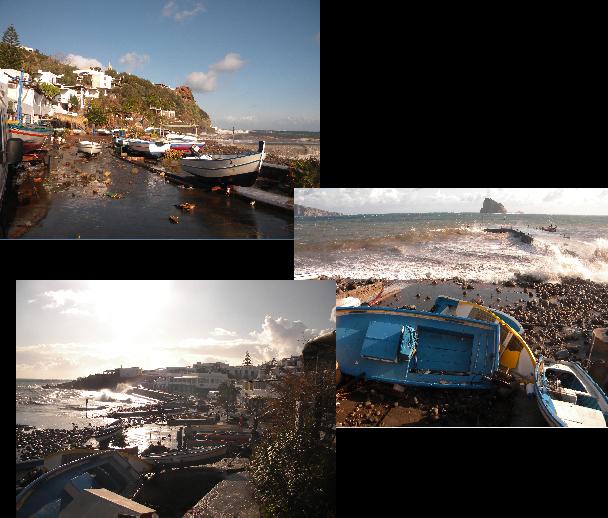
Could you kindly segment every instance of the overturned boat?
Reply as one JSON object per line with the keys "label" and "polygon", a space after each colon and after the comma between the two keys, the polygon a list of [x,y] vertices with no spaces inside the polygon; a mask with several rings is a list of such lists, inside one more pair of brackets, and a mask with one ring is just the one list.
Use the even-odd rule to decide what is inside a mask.
{"label": "overturned boat", "polygon": [[499,367],[500,325],[493,321],[482,321],[449,314],[377,307],[337,307],[336,312],[336,357],[342,373],[377,381],[405,385],[453,388],[490,388],[492,377]]}
{"label": "overturned boat", "polygon": [[535,383],[534,388],[541,413],[549,425],[556,427],[606,427],[608,422],[608,397],[579,363],[564,361],[549,361],[540,356],[535,371]]}
{"label": "overturned boat", "polygon": [[93,155],[101,153],[101,144],[95,142],[89,141],[80,141],[77,146],[78,152]]}

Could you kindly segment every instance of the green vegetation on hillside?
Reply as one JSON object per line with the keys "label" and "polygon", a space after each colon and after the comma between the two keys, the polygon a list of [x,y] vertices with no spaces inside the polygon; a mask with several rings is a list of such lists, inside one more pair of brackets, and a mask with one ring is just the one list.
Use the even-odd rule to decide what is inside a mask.
{"label": "green vegetation on hillside", "polygon": [[[175,123],[193,124],[208,129],[211,125],[210,117],[195,102],[183,98],[173,90],[157,86],[147,80],[131,74],[108,70],[104,73],[113,77],[112,88],[107,96],[101,96],[94,104],[94,112],[112,122],[119,123],[114,118],[132,116],[135,121],[142,121],[144,125],[153,125]],[[18,36],[12,24],[5,32],[0,47],[0,68],[23,69],[34,79],[39,70],[47,71],[64,76],[59,80],[65,85],[72,86],[77,84],[76,67],[62,63],[58,59],[42,54],[37,50],[30,52],[20,49]],[[158,112],[149,107],[165,110],[175,110],[176,120],[159,117]],[[90,76],[85,76],[81,84],[91,86]],[[85,112],[89,111],[90,100],[86,102]]]}

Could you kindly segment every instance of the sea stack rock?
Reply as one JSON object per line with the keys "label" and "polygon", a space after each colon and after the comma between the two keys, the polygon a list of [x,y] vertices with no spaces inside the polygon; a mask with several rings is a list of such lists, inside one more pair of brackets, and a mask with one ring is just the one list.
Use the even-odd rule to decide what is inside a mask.
{"label": "sea stack rock", "polygon": [[479,213],[507,213],[506,208],[502,204],[495,201],[489,198],[485,198],[483,205]]}

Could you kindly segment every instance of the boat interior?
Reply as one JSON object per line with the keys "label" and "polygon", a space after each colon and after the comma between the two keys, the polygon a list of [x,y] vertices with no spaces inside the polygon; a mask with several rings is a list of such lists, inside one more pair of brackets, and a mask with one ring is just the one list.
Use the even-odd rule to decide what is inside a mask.
{"label": "boat interior", "polygon": [[[544,389],[546,394],[544,398],[545,404],[551,407],[554,414],[570,426],[608,426],[608,403],[600,389],[591,382],[580,377],[572,370],[579,367],[572,367],[568,364],[556,363],[544,367],[541,379],[541,385]],[[547,395],[551,400],[546,399]]]}
{"label": "boat interior", "polygon": [[363,310],[349,309],[346,314],[337,310],[340,320],[337,329],[337,358],[344,373],[354,375],[364,374],[368,378],[386,382],[428,385],[440,384],[444,386],[483,382],[497,366],[497,356],[499,329],[497,324],[489,322],[473,322],[447,315],[437,315],[421,312],[408,312]]}

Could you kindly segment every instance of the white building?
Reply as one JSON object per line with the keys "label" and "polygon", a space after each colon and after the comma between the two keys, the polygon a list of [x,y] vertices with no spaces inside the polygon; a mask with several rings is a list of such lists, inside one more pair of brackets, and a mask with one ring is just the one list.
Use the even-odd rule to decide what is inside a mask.
{"label": "white building", "polygon": [[67,105],[70,103],[70,97],[75,96],[78,100],[78,104],[75,108],[79,109],[84,107],[85,88],[81,86],[61,86],[60,89],[60,94],[59,101],[62,106],[62,108],[66,110],[71,107]]}
{"label": "white building", "polygon": [[51,72],[47,71],[38,70],[37,77],[38,81],[55,85],[60,85],[57,80],[63,77],[63,74],[57,75]]}
{"label": "white building", "polygon": [[135,377],[141,375],[142,371],[142,369],[138,367],[124,368],[120,367],[122,368],[118,369],[120,378],[124,378]]}
{"label": "white building", "polygon": [[[24,123],[35,123],[42,117],[49,115],[52,111],[52,102],[47,97],[24,85],[22,89],[21,100],[21,106]],[[6,84],[7,100],[12,102],[13,108],[16,113],[19,95],[19,87],[18,82],[10,78],[7,74],[13,77],[20,77],[20,71],[12,69],[0,69],[0,83]],[[30,77],[28,73],[24,73],[24,80],[29,81]]]}
{"label": "white building", "polygon": [[103,93],[103,95],[107,95],[107,90],[110,90],[112,87],[112,77],[107,75],[103,71],[99,71],[91,69],[81,70],[76,70],[75,73],[79,76],[83,76],[87,75],[91,76],[92,83],[92,87],[96,89],[100,89]]}
{"label": "white building", "polygon": [[187,393],[192,394],[206,392],[210,390],[216,390],[223,383],[228,382],[228,377],[226,374],[217,372],[211,372],[207,373],[191,373],[187,374],[175,373],[178,375],[168,375],[162,376],[154,382],[155,389],[171,392]]}
{"label": "white building", "polygon": [[228,373],[237,379],[258,379],[260,371],[260,367],[255,366],[251,365],[242,365],[240,366],[230,366],[228,369]]}

